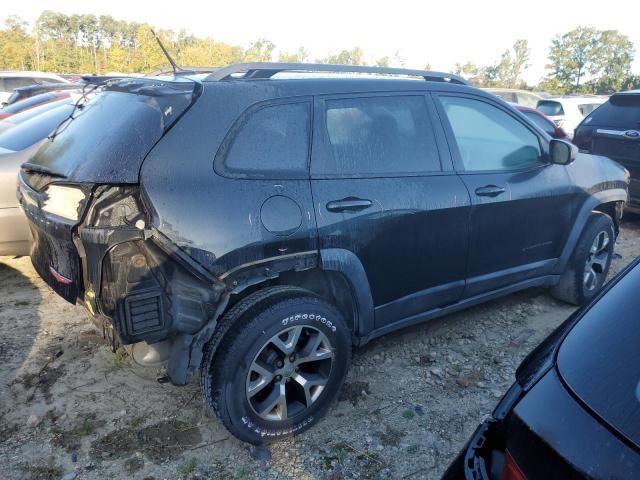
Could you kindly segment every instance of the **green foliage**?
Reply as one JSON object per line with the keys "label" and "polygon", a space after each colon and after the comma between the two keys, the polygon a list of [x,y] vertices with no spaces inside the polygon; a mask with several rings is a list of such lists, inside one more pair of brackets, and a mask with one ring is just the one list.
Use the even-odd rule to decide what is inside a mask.
{"label": "green foliage", "polygon": [[[30,34],[28,30],[28,24],[14,15],[5,20],[4,28],[0,30],[0,69],[11,69],[53,71],[61,73],[145,73],[169,66],[152,33],[152,25],[117,20],[107,15],[71,15],[45,10],[38,18]],[[155,30],[177,63],[182,66],[221,66],[236,62],[249,61],[271,61],[275,45],[267,39],[257,39],[246,48],[217,41],[211,38],[200,38],[189,34],[183,30],[176,32],[172,30]],[[308,54],[302,47],[295,55],[299,57],[290,61],[303,61]]]}
{"label": "green foliage", "polygon": [[506,50],[501,56],[499,61],[495,64],[490,66],[480,66],[470,62],[463,64],[457,63],[454,69],[454,73],[464,76],[471,82],[477,86],[484,87],[522,88],[525,84],[521,79],[521,75],[528,66],[528,63],[530,51],[527,40],[520,39],[516,41],[511,49]]}
{"label": "green foliage", "polygon": [[114,365],[119,368],[123,367],[127,358],[128,354],[125,348],[121,347],[116,350],[113,357],[114,361]]}
{"label": "green foliage", "polygon": [[178,467],[178,472],[181,478],[185,479],[191,476],[191,475],[195,470],[197,465],[197,461],[195,458],[191,458],[181,463]]}
{"label": "green foliage", "polygon": [[550,73],[540,86],[558,93],[590,93],[607,94],[623,89],[631,76],[631,66],[635,53],[633,44],[628,37],[614,30],[599,31],[591,27],[579,27],[563,35],[556,36],[552,41],[547,68]]}
{"label": "green foliage", "polygon": [[297,51],[293,52],[280,52],[278,59],[279,62],[292,63],[306,63],[309,57],[309,54],[304,47],[300,47]]}
{"label": "green foliage", "polygon": [[329,64],[352,65],[365,65],[364,57],[364,53],[361,48],[356,46],[350,50],[343,49],[342,51],[336,54],[331,54],[326,57],[322,58],[316,60],[317,63]]}
{"label": "green foliage", "polygon": [[415,413],[413,410],[409,409],[405,410],[402,413],[403,418],[410,420],[414,418],[415,417]]}

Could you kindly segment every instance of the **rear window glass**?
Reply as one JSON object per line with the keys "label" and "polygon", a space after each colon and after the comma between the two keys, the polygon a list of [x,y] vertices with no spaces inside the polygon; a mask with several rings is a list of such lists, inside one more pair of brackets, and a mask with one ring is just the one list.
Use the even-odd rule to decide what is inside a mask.
{"label": "rear window glass", "polygon": [[417,174],[442,170],[430,123],[424,97],[420,96],[387,96],[379,97],[326,100],[326,123],[330,152],[324,160],[313,166],[313,172],[318,174],[341,175],[378,175]]}
{"label": "rear window glass", "polygon": [[537,109],[546,115],[551,116],[564,115],[564,111],[561,103],[556,101],[540,100],[537,105]]}
{"label": "rear window glass", "polygon": [[225,156],[224,167],[225,173],[240,176],[277,178],[282,177],[306,177],[309,152],[310,122],[310,104],[306,102],[264,106],[253,112],[237,127]]}
{"label": "rear window glass", "polygon": [[609,101],[605,103],[588,115],[583,124],[586,125],[593,125],[609,127],[619,129],[640,129],[640,94],[636,96],[636,101]]}
{"label": "rear window glass", "polygon": [[23,150],[48,136],[64,119],[68,117],[73,108],[73,104],[68,104],[57,107],[19,124],[14,127],[7,130],[0,134],[0,147],[10,150],[17,151]]}
{"label": "rear window glass", "polygon": [[110,83],[107,90],[97,95],[74,115],[75,120],[65,123],[53,141],[49,142],[31,159],[31,163],[44,166],[53,172],[73,178],[78,181],[124,183],[138,181],[138,173],[143,159],[164,133],[191,103],[193,83],[185,81],[177,82],[163,82],[159,80],[129,79]]}

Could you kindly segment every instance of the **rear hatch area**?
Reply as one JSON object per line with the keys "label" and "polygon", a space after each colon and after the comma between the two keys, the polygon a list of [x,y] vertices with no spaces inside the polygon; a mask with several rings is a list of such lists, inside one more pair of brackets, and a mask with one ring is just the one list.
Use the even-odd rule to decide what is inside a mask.
{"label": "rear hatch area", "polygon": [[27,216],[34,241],[31,253],[31,259],[38,273],[58,294],[71,303],[84,299],[81,258],[79,252],[82,248],[78,231],[96,189],[101,185],[125,186],[138,184],[141,164],[153,147],[190,106],[199,94],[199,84],[187,79],[170,80],[137,78],[110,80],[95,98],[75,109],[70,116],[60,123],[31,159],[22,165],[18,187],[18,198]]}

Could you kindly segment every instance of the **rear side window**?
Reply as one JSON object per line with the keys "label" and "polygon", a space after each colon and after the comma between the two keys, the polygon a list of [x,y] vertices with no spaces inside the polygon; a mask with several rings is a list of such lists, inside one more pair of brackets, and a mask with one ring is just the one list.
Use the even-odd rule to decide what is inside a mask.
{"label": "rear side window", "polygon": [[537,109],[546,115],[551,116],[564,115],[565,113],[561,103],[556,101],[540,100],[537,105]]}
{"label": "rear side window", "polygon": [[440,98],[453,133],[465,171],[484,171],[521,169],[539,164],[541,155],[539,137],[522,123],[502,110],[486,102],[465,97],[444,96]]}
{"label": "rear side window", "polygon": [[224,154],[224,173],[242,177],[273,178],[306,178],[309,152],[310,122],[310,102],[301,102],[263,106],[249,114],[232,130],[230,142]]}
{"label": "rear side window", "polygon": [[605,103],[589,114],[582,125],[590,125],[608,127],[618,129],[640,129],[640,95],[620,94],[611,100]]}
{"label": "rear side window", "polygon": [[328,142],[328,153],[314,163],[312,170],[313,174],[336,176],[416,175],[427,172],[441,171],[441,167],[425,101],[424,96],[386,96],[380,97],[337,99],[329,99],[325,101],[326,134]]}

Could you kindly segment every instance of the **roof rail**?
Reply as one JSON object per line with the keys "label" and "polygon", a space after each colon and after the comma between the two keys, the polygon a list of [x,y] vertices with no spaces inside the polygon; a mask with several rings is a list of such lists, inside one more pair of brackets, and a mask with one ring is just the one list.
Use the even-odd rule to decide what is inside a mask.
{"label": "roof rail", "polygon": [[176,76],[183,75],[191,75],[201,73],[210,73],[220,69],[220,67],[185,67],[175,71],[171,68],[165,68],[156,70],[151,72],[144,75],[145,77],[149,77],[162,75],[168,73],[175,74]]}
{"label": "roof rail", "polygon": [[[241,63],[229,65],[221,68],[207,76],[203,81],[219,81],[235,79],[267,79],[278,73],[286,71],[295,72],[320,72],[343,73],[357,73],[387,75],[414,76],[421,77],[428,81],[435,81],[469,85],[467,81],[458,75],[434,71],[405,69],[401,68],[323,64],[253,62],[255,63]],[[240,77],[235,77],[234,74],[244,74]]]}

